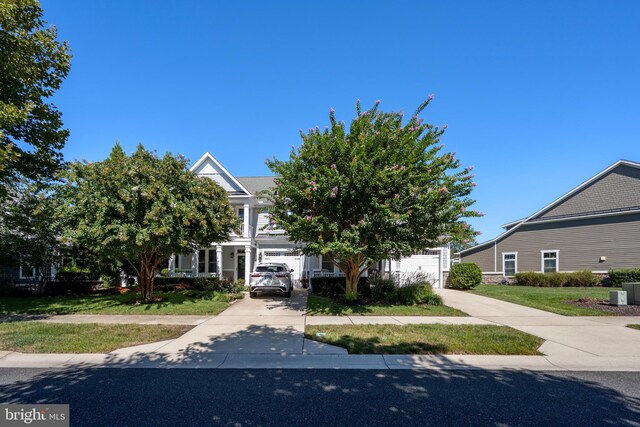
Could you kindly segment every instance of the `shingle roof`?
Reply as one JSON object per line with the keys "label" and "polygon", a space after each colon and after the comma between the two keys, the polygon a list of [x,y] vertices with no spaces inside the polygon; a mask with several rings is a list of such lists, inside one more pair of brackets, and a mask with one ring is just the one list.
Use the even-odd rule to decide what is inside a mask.
{"label": "shingle roof", "polygon": [[251,177],[235,177],[250,193],[254,195],[259,192],[266,190],[275,186],[274,179],[277,177],[273,176],[255,176]]}

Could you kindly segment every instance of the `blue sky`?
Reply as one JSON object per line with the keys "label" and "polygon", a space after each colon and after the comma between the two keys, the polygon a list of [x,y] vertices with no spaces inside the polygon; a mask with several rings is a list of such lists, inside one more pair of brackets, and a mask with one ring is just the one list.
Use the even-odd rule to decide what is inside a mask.
{"label": "blue sky", "polygon": [[270,156],[283,157],[300,142],[298,130],[328,124],[328,109],[334,107],[338,118],[349,122],[354,115],[356,98],[367,106],[380,99],[382,109],[411,111],[432,92],[436,99],[422,115],[428,123],[449,125],[442,142],[467,165],[473,165],[478,185],[474,193],[475,208],[487,214],[471,223],[484,233],[480,241],[495,237],[503,223],[529,215],[620,158],[640,161],[640,2],[636,1],[421,1],[273,1],[269,2],[157,1],[80,1],[44,0],[45,19],[58,26],[60,38],[68,40],[74,53],[71,72],[55,99],[72,134],[64,151],[67,159],[101,160],[118,139],[129,152],[141,141],[147,148],[183,154],[194,162],[208,150],[236,176],[270,174],[263,161]]}

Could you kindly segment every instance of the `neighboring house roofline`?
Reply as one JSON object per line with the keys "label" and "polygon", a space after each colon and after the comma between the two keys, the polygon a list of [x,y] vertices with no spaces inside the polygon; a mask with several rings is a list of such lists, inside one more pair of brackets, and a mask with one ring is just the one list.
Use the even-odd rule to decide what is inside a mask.
{"label": "neighboring house roofline", "polygon": [[524,221],[527,218],[522,218],[520,219],[506,223],[502,225],[501,224],[501,228],[505,228],[505,229],[513,226],[519,223],[520,222]]}
{"label": "neighboring house roofline", "polygon": [[[573,195],[621,165],[623,165],[640,169],[640,163],[621,159],[579,185],[536,212],[519,222],[515,221],[505,224],[506,226],[516,223],[516,225],[500,234],[495,238],[459,252],[456,254],[463,254],[494,243],[511,234],[514,232],[524,224],[529,222],[532,219],[550,209],[558,205]],[[564,217],[562,220],[566,220],[574,218],[580,218],[581,215]],[[604,216],[611,215],[616,215],[620,214],[619,211],[607,214],[603,214]]]}
{"label": "neighboring house roofline", "polygon": [[225,167],[207,151],[193,166],[191,166],[189,170],[193,172],[202,164],[207,160],[211,161],[218,167],[243,191],[249,196],[253,196],[226,168]]}

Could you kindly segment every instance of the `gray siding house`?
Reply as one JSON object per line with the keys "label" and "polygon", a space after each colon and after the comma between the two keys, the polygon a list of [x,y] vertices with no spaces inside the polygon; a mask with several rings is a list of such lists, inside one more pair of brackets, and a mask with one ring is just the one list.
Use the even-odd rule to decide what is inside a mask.
{"label": "gray siding house", "polygon": [[620,160],[550,204],[526,218],[503,225],[505,231],[496,238],[460,252],[460,261],[477,263],[483,272],[485,282],[498,282],[519,272],[568,272],[580,270],[590,270],[596,273],[606,273],[609,269],[630,268],[640,268],[640,163]]}

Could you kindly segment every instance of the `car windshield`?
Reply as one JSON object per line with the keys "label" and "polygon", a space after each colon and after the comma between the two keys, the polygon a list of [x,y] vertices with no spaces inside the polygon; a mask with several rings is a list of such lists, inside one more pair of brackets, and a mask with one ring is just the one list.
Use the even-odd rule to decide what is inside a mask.
{"label": "car windshield", "polygon": [[280,266],[273,266],[269,265],[271,266],[260,266],[256,267],[256,271],[259,272],[280,272],[285,271],[284,267]]}

